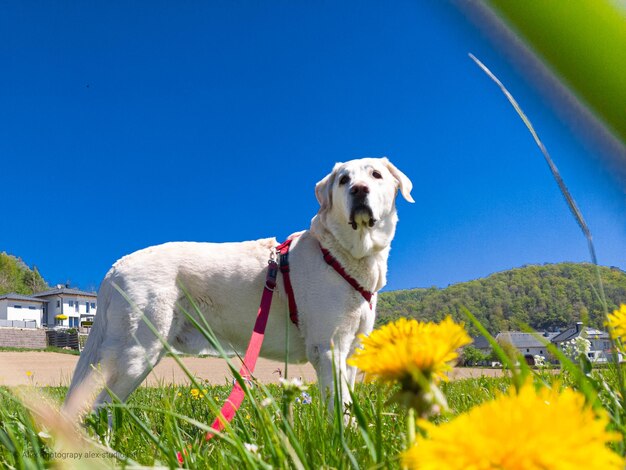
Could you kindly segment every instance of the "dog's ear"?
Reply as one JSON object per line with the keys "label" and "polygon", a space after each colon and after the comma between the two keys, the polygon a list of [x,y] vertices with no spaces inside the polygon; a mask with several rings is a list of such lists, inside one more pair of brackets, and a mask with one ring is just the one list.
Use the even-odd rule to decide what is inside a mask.
{"label": "dog's ear", "polygon": [[411,191],[413,186],[411,180],[402,172],[397,168],[385,157],[381,158],[392,175],[398,183],[398,187],[402,195],[408,202],[413,203],[415,202],[411,195]]}
{"label": "dog's ear", "polygon": [[316,184],[315,191],[316,197],[320,205],[320,212],[328,210],[332,207],[332,187],[334,183],[338,168],[340,167],[341,163],[336,163],[331,173],[329,174]]}

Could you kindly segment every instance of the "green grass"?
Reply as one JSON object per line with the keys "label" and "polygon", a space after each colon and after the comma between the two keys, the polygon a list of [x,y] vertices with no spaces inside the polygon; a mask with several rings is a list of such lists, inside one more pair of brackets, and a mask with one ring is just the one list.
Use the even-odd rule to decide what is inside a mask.
{"label": "green grass", "polygon": [[77,350],[69,349],[65,349],[57,347],[49,346],[45,348],[39,348],[35,349],[31,348],[6,347],[0,346],[0,352],[52,352],[64,354],[75,355],[80,355],[80,352]]}
{"label": "green grass", "polygon": [[[174,418],[173,412],[209,425],[213,418],[206,399],[193,398],[190,387],[164,386],[157,388],[138,388],[127,404],[114,409],[112,431],[108,433],[108,419],[105,413],[85,419],[85,430],[94,441],[105,445],[142,465],[174,465],[177,451],[187,448],[193,460],[185,462],[192,468],[262,468],[261,461],[278,468],[292,468],[294,462],[280,450],[280,443],[273,442],[279,437],[269,433],[268,417],[281,431],[285,425],[284,415],[271,407],[255,406],[250,398],[246,400],[234,420],[234,440],[257,445],[259,449],[251,466],[236,444],[213,438],[209,443],[204,442],[205,431],[187,420]],[[359,427],[355,425],[344,428],[330,420],[315,385],[306,390],[312,397],[312,404],[293,403],[291,422],[295,440],[299,443],[306,468],[352,468],[351,457],[362,468],[399,468],[397,457],[404,447],[406,411],[396,405],[386,403],[393,390],[369,384],[359,384],[355,396],[370,430],[370,437],[373,441],[369,447]],[[39,466],[34,456],[37,451],[42,464],[49,462],[53,449],[31,415],[22,403],[14,398],[16,392],[28,390],[27,386],[13,390],[3,388],[0,397],[0,467]],[[493,397],[495,392],[506,388],[508,379],[483,377],[444,384],[443,389],[448,398],[452,416]],[[206,386],[207,396],[221,404],[231,389],[226,386]],[[45,387],[42,392],[59,405],[66,393],[66,387]],[[282,399],[282,389],[277,385],[269,385],[266,389],[278,404]],[[256,387],[251,391],[255,403],[262,403],[266,393]]]}
{"label": "green grass", "polygon": [[[87,468],[105,464],[178,467],[177,452],[185,452],[184,466],[188,468],[258,468],[347,469],[351,468],[386,469],[401,468],[399,456],[407,446],[407,410],[389,400],[398,388],[373,384],[357,384],[352,411],[353,423],[345,427],[340,412],[330,418],[316,385],[309,386],[310,404],[286,399],[284,389],[277,384],[253,386],[232,424],[232,431],[206,442],[206,432],[215,415],[211,410],[223,403],[230,392],[230,385],[212,386],[196,378],[204,397],[194,397],[191,386],[164,385],[137,389],[126,404],[110,405],[111,427],[106,409],[96,415],[88,415],[82,423],[83,442],[70,432],[58,413],[49,411],[60,406],[67,391],[66,387],[0,387],[0,468],[46,468],[65,457],[72,466]],[[563,359],[562,371],[520,370],[516,374],[527,374],[525,380],[572,387],[584,392],[593,406],[605,408],[612,416],[612,428],[620,430],[623,414],[618,405],[622,401],[613,391],[619,388],[619,370],[614,366],[583,372],[585,363],[577,367]],[[436,423],[443,423],[508,390],[515,381],[511,375],[496,378],[486,376],[441,383],[441,390],[448,401],[449,411],[431,419]],[[84,460],[86,453],[99,456],[95,461]],[[623,450],[619,442],[615,448],[620,454]]]}

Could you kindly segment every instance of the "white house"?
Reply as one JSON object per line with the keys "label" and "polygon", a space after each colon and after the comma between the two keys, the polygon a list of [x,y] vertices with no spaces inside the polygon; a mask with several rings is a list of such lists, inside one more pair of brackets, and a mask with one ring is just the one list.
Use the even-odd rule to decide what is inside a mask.
{"label": "white house", "polygon": [[586,354],[591,362],[606,362],[612,359],[611,345],[609,333],[588,327],[584,327],[582,322],[577,322],[574,326],[562,332],[558,335],[552,338],[552,342],[563,350],[565,343],[578,337],[582,336],[590,341],[590,351]]}
{"label": "white house", "polygon": [[65,286],[57,284],[56,288],[46,291],[33,294],[31,297],[45,302],[42,317],[42,325],[49,327],[76,327],[89,325],[93,322],[97,309],[97,297],[96,293],[83,291]]}
{"label": "white house", "polygon": [[43,312],[45,307],[46,301],[29,296],[13,293],[0,295],[0,327],[31,328],[40,328],[42,325]]}
{"label": "white house", "polygon": [[546,357],[548,352],[547,345],[550,344],[550,333],[531,333],[507,331],[508,332],[500,332],[495,339],[500,344],[509,344],[516,348],[524,357],[526,361],[530,366],[535,364],[534,356],[541,356]]}
{"label": "white house", "polygon": [[38,328],[42,327],[55,328],[53,327],[69,328],[88,327],[92,324],[97,311],[97,293],[83,291],[58,284],[56,288],[29,296],[13,293],[0,295],[0,327]]}

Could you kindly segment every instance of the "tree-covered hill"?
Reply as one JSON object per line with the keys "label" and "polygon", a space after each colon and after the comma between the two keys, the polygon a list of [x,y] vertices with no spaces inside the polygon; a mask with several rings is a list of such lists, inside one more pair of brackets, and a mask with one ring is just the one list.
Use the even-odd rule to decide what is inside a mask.
{"label": "tree-covered hill", "polygon": [[29,295],[35,292],[42,291],[48,289],[48,285],[35,267],[31,270],[22,260],[6,253],[2,252],[0,255],[0,295],[13,292],[25,295]]}
{"label": "tree-covered hill", "polygon": [[[492,334],[502,331],[518,329],[525,324],[539,330],[562,328],[580,320],[599,328],[603,326],[603,309],[598,294],[598,284],[595,265],[580,263],[562,263],[543,265],[533,265],[493,274],[488,277],[443,288],[414,289],[381,293],[378,304],[378,325],[403,316],[412,317],[423,320],[440,320],[449,314],[456,320],[463,321],[469,326],[469,321],[460,310],[460,305],[468,308]],[[617,268],[599,267],[600,272],[610,312],[618,307],[620,303],[626,303],[626,273]]]}

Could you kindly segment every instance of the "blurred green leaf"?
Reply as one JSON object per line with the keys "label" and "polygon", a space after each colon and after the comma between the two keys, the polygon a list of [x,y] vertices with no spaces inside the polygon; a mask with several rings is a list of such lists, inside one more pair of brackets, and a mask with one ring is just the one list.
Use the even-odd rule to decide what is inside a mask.
{"label": "blurred green leaf", "polygon": [[522,1],[500,0],[488,0],[488,4],[531,48],[594,113],[616,137],[626,144],[626,10],[618,8],[617,2],[606,0],[579,0],[575,2],[563,0],[526,0]]}

